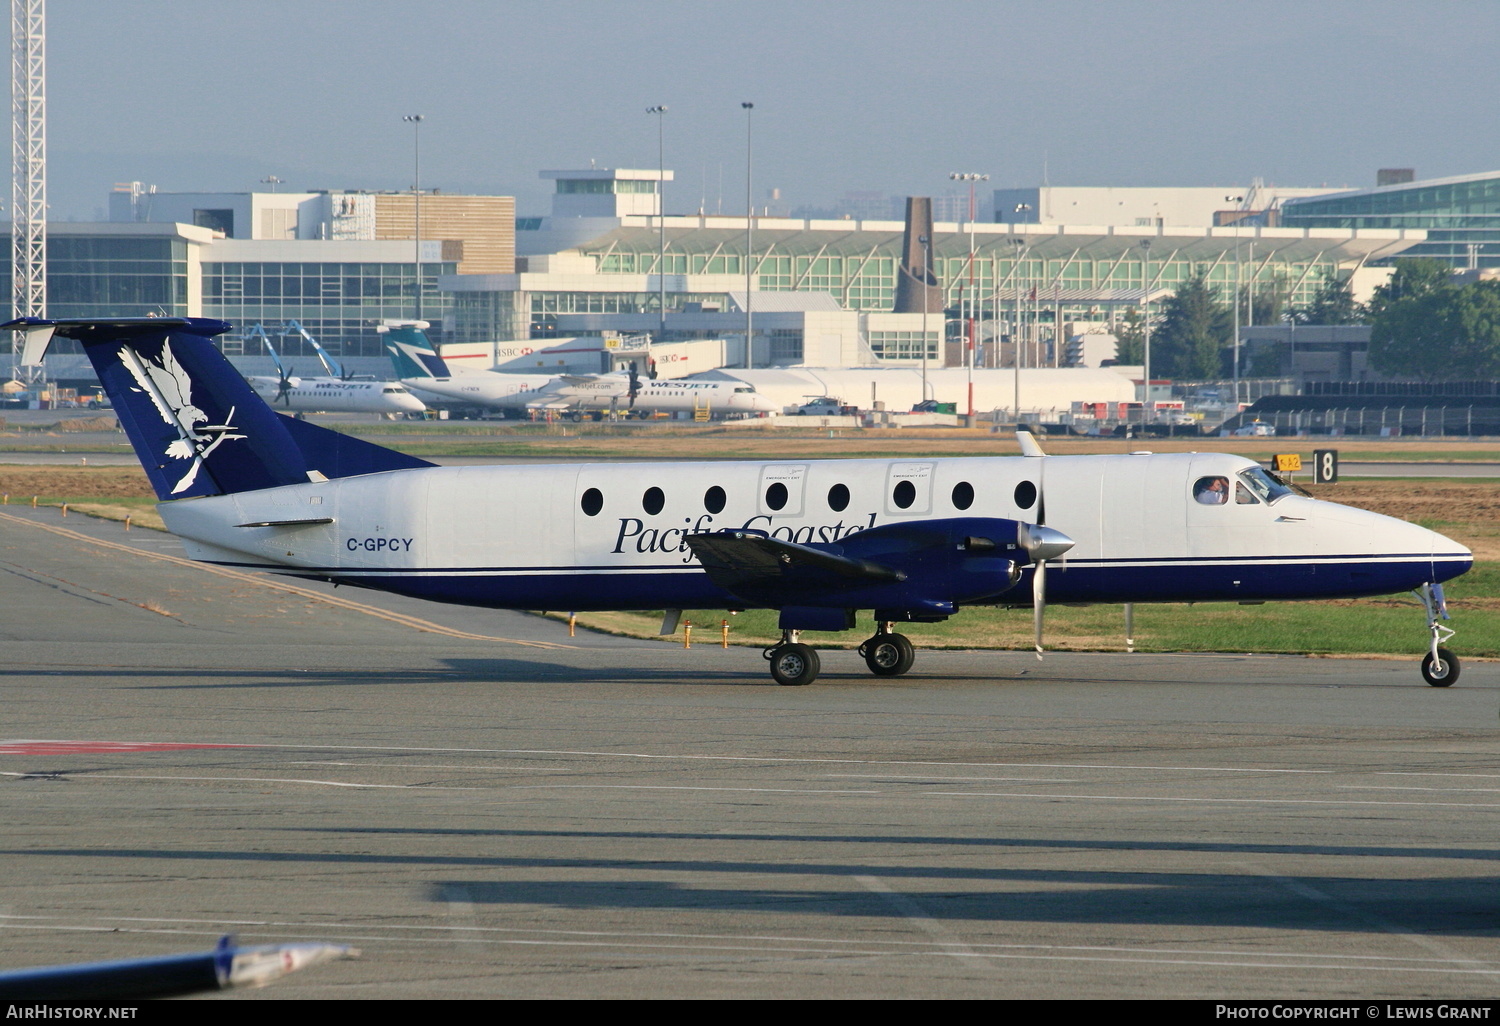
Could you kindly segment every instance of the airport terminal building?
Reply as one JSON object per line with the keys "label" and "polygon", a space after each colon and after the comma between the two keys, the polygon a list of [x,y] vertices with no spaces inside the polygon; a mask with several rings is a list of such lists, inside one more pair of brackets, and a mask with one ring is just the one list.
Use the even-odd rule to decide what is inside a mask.
{"label": "airport terminal building", "polygon": [[[229,353],[245,350],[245,329],[293,320],[365,371],[384,372],[378,322],[422,315],[437,340],[474,342],[645,332],[665,339],[722,338],[728,364],[761,366],[957,366],[968,358],[960,341],[974,323],[976,365],[993,366],[1048,366],[1067,360],[1064,330],[1102,331],[1147,299],[1154,304],[1200,271],[1226,298],[1238,288],[1276,289],[1300,305],[1330,276],[1351,277],[1366,292],[1398,254],[1437,255],[1461,265],[1493,262],[1500,249],[1485,233],[1484,211],[1500,201],[1500,172],[1361,190],[1069,189],[997,190],[994,203],[1004,222],[937,222],[915,259],[902,221],[659,213],[672,171],[593,168],[541,172],[556,188],[549,216],[516,218],[513,198],[422,193],[420,227],[410,192],[158,193],[131,182],[111,195],[111,221],[49,225],[49,311],[53,316],[194,315],[224,318],[237,326],[224,342]],[[895,312],[899,278],[927,270],[939,300],[925,311]],[[745,354],[745,321],[751,321],[752,348]]]}

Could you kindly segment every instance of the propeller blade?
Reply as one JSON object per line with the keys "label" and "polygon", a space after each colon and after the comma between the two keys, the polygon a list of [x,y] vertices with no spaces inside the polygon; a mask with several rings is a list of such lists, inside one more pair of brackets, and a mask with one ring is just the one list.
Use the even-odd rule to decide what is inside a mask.
{"label": "propeller blade", "polygon": [[1034,563],[1033,586],[1034,645],[1038,660],[1043,658],[1043,632],[1046,598],[1046,572],[1048,560],[1061,557],[1075,545],[1074,541],[1060,531],[1046,527],[1045,452],[1031,431],[1017,428],[1017,440],[1024,457],[1038,459],[1037,492],[1037,521],[1035,525],[1022,524],[1018,530],[1017,542]]}
{"label": "propeller blade", "polygon": [[1046,560],[1039,560],[1036,565],[1033,578],[1034,647],[1039,661],[1043,658],[1043,628],[1045,609],[1045,594]]}

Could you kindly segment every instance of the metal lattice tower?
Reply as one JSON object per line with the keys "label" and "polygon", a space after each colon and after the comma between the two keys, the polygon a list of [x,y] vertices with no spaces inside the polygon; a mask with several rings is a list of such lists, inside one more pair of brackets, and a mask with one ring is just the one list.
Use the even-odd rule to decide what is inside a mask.
{"label": "metal lattice tower", "polygon": [[12,131],[13,153],[11,221],[12,249],[13,316],[46,316],[46,213],[45,0],[11,0],[12,61]]}

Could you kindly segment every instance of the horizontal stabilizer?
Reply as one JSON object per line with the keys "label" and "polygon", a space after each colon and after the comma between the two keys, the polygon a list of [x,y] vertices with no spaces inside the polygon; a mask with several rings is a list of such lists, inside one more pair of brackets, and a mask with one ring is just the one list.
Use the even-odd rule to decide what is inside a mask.
{"label": "horizontal stabilizer", "polygon": [[245,528],[274,527],[298,527],[330,524],[334,523],[334,519],[330,517],[322,517],[318,518],[312,518],[254,522],[235,525],[238,527]]}

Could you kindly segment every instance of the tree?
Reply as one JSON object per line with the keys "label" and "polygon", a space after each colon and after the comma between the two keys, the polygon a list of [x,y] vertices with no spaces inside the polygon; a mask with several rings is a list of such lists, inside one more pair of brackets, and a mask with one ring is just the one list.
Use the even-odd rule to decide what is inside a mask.
{"label": "tree", "polygon": [[1335,274],[1326,276],[1309,304],[1292,312],[1293,323],[1300,325],[1344,325],[1364,323],[1365,310],[1354,300],[1351,277],[1340,280]]}
{"label": "tree", "polygon": [[1283,310],[1290,293],[1290,286],[1285,276],[1277,275],[1254,284],[1245,284],[1238,292],[1243,325],[1271,325],[1280,323]]}
{"label": "tree", "polygon": [[1178,287],[1174,295],[1163,301],[1161,322],[1152,335],[1153,374],[1192,380],[1204,380],[1218,378],[1224,371],[1224,349],[1232,335],[1230,311],[1218,299],[1207,282],[1206,272],[1200,269]]}
{"label": "tree", "polygon": [[1451,283],[1452,269],[1446,262],[1430,258],[1401,258],[1396,260],[1393,274],[1385,284],[1377,287],[1367,309],[1372,324],[1392,306],[1403,301],[1417,299],[1438,289],[1446,287]]}
{"label": "tree", "polygon": [[1410,277],[1398,283],[1400,268],[1389,284],[1405,291],[1393,290],[1380,299],[1379,312],[1373,315],[1370,358],[1375,368],[1386,374],[1432,380],[1489,379],[1500,377],[1500,281],[1482,281],[1460,286],[1446,283],[1449,273],[1445,266],[1443,280],[1427,276]]}
{"label": "tree", "polygon": [[1122,324],[1116,326],[1114,334],[1117,340],[1116,363],[1129,366],[1143,363],[1144,348],[1144,317],[1140,311],[1132,308],[1126,311],[1122,318]]}

